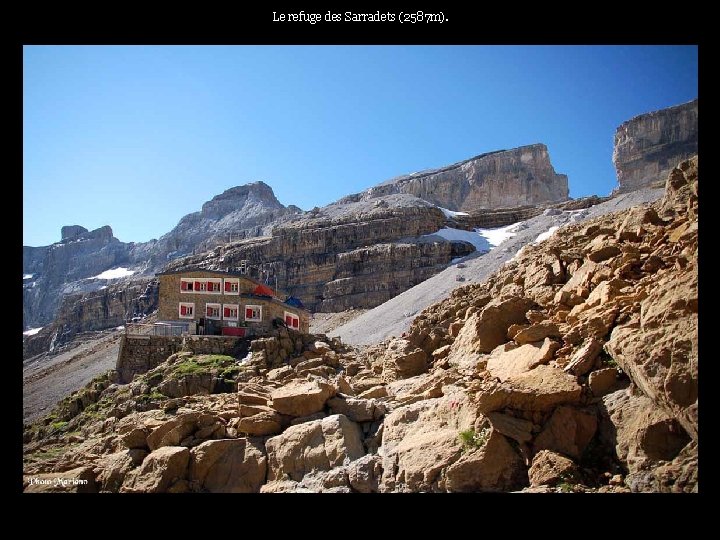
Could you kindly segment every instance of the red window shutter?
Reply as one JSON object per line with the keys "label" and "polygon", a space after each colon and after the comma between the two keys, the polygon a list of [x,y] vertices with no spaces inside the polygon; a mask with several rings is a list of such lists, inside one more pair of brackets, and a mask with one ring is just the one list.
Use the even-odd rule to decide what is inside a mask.
{"label": "red window shutter", "polygon": [[295,328],[299,328],[299,320],[300,319],[296,318],[294,319],[293,320],[293,327]]}
{"label": "red window shutter", "polygon": [[207,307],[207,316],[212,316],[212,309],[211,307]]}
{"label": "red window shutter", "polygon": [[226,308],[228,307],[224,308],[224,317],[230,317],[230,308]]}
{"label": "red window shutter", "polygon": [[200,291],[200,283],[199,281],[195,281],[195,291]]}
{"label": "red window shutter", "polygon": [[225,290],[226,292],[230,292],[231,290],[231,283],[229,281],[225,281]]}
{"label": "red window shutter", "polygon": [[253,316],[253,310],[249,308],[246,308],[246,313],[245,317],[248,318],[252,318]]}
{"label": "red window shutter", "polygon": [[287,326],[292,326],[292,317],[289,315],[288,314],[285,318],[285,322]]}
{"label": "red window shutter", "polygon": [[181,305],[183,306],[180,306],[180,311],[181,315],[186,315],[187,313],[187,307],[185,305]]}
{"label": "red window shutter", "polygon": [[181,290],[186,290],[186,282],[182,281],[181,282]]}

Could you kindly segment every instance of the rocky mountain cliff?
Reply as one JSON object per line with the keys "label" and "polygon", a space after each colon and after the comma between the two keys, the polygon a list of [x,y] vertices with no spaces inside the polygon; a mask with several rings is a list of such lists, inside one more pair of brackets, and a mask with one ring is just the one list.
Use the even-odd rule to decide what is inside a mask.
{"label": "rocky mountain cliff", "polygon": [[412,196],[396,194],[365,201],[336,203],[310,213],[302,218],[274,228],[271,237],[255,239],[220,246],[211,252],[173,261],[167,266],[168,270],[203,268],[221,270],[231,270],[239,267],[242,260],[247,261],[251,277],[267,283],[300,298],[312,310],[339,311],[353,307],[372,307],[439,272],[453,258],[474,252],[473,246],[464,242],[450,242],[439,238],[433,243],[420,238],[443,228],[449,219],[436,206]]}
{"label": "rocky mountain cliff", "polygon": [[509,150],[503,150],[487,153],[443,168],[415,173],[394,178],[358,194],[348,196],[339,202],[366,200],[395,193],[410,194],[444,208],[456,211],[473,211],[485,208],[500,208],[566,201],[569,195],[567,176],[556,173],[550,161],[548,150],[544,144],[534,144]]}
{"label": "rocky mountain cliff", "polygon": [[107,226],[91,231],[79,226],[62,227],[62,238],[60,242],[44,247],[23,247],[23,327],[43,326],[53,319],[59,307],[62,295],[72,291],[76,292],[89,291],[101,286],[100,282],[85,281],[109,268],[130,264],[131,259],[129,246],[115,238],[111,228]]}
{"label": "rocky mountain cliff", "polygon": [[665,177],[679,162],[698,153],[698,99],[687,103],[637,116],[621,124],[617,129],[614,140],[613,162],[617,171],[619,192],[626,192],[640,188]]}
{"label": "rocky mountain cliff", "polygon": [[293,205],[285,207],[277,200],[271,187],[263,182],[255,182],[229,189],[204,203],[200,211],[184,216],[173,230],[154,241],[136,245],[133,249],[133,257],[137,260],[149,260],[152,268],[158,271],[170,260],[190,254],[203,252],[230,241],[268,235],[274,226],[294,218],[302,213],[301,209]]}
{"label": "rocky mountain cliff", "polygon": [[66,399],[44,420],[26,428],[24,435],[24,491],[187,492],[456,492],[510,491],[541,492],[698,492],[698,242],[698,158],[681,163],[667,178],[665,196],[658,202],[564,226],[548,238],[529,246],[484,282],[467,285],[420,313],[405,335],[359,351],[323,336],[301,335],[285,329],[250,343],[250,353],[239,362],[231,356],[178,352],[124,385],[112,371]]}

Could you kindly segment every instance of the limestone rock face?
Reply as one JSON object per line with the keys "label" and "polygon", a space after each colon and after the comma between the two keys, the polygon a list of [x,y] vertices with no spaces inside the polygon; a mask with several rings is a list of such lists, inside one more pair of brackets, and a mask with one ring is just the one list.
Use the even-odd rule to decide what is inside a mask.
{"label": "limestone rock face", "polygon": [[287,478],[296,481],[302,480],[306,473],[313,471],[327,471],[349,463],[365,455],[359,426],[343,415],[337,414],[322,419],[291,426],[280,435],[271,438],[266,441],[269,468],[267,481],[275,481]]}
{"label": "limestone rock face", "polygon": [[678,163],[698,153],[698,99],[687,103],[637,116],[625,122],[618,127],[615,135],[613,159],[617,172],[619,192],[625,192],[635,190],[663,180]]}
{"label": "limestone rock face", "polygon": [[397,409],[385,418],[382,442],[383,474],[380,484],[380,492],[445,491],[446,469],[458,460],[463,452],[458,436],[459,432],[473,427],[478,415],[463,392],[449,396],[421,401]]}
{"label": "limestone rock face", "polygon": [[626,390],[619,390],[603,397],[603,414],[600,424],[600,436],[606,443],[614,445],[618,456],[622,462],[626,464],[628,471],[626,482],[633,491],[691,491],[697,489],[697,446],[678,422],[664,411],[654,405],[650,399],[643,395],[632,394]]}
{"label": "limestone rock face", "polygon": [[141,466],[134,470],[126,476],[121,491],[125,493],[159,493],[166,492],[171,485],[185,477],[190,455],[188,448],[173,446],[166,446],[156,450],[146,457]]}
{"label": "limestone rock face", "polygon": [[507,491],[520,488],[527,485],[527,473],[523,459],[513,448],[504,436],[494,430],[482,448],[473,452],[466,452],[460,458],[447,469],[447,490],[454,492]]}
{"label": "limestone rock face", "polygon": [[255,440],[242,438],[222,440],[207,441],[192,449],[188,477],[191,482],[198,482],[200,490],[218,493],[249,493],[258,492],[265,480],[267,465],[267,461],[262,444]]}
{"label": "limestone rock face", "polygon": [[536,454],[533,459],[532,464],[528,472],[530,480],[532,486],[550,485],[576,474],[576,466],[573,461],[564,456],[548,450],[542,450]]}
{"label": "limestone rock face", "polygon": [[487,153],[440,169],[415,173],[390,180],[353,197],[369,199],[393,193],[407,193],[448,209],[458,211],[470,211],[482,208],[499,208],[551,202],[560,202],[568,199],[567,176],[555,173],[550,161],[547,147],[543,144],[534,144],[513,149]]}
{"label": "limestone rock face", "polygon": [[[685,169],[675,169],[668,180],[674,182],[674,189],[681,193],[684,188],[691,196],[686,204],[680,205],[675,221],[676,225],[668,236],[669,243],[678,253],[678,262],[674,272],[658,273],[654,285],[640,302],[640,309],[631,320],[614,328],[606,348],[644,393],[678,420],[693,439],[697,439],[698,405],[698,279],[697,254],[697,207],[693,205],[692,192],[697,193],[697,160]],[[663,207],[671,213],[671,199],[663,199]]]}
{"label": "limestone rock face", "polygon": [[307,416],[322,410],[327,400],[335,394],[334,387],[326,383],[316,381],[311,382],[299,383],[293,383],[274,391],[271,395],[273,407],[279,413],[297,417]]}

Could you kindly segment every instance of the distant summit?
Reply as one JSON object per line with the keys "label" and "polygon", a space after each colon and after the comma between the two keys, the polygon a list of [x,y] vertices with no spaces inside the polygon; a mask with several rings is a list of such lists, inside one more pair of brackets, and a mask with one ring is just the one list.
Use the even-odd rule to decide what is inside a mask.
{"label": "distant summit", "polygon": [[445,167],[400,176],[381,183],[361,193],[349,196],[341,201],[354,202],[397,193],[410,194],[436,205],[454,211],[468,211],[560,202],[567,200],[569,193],[567,175],[556,173],[550,161],[548,150],[544,144],[533,144],[509,150],[502,150],[485,153]]}

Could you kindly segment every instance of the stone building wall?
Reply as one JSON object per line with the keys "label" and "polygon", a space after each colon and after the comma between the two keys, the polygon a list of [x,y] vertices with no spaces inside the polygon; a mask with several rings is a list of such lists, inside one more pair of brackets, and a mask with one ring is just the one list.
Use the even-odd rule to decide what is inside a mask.
{"label": "stone building wall", "polygon": [[[177,305],[181,302],[191,302],[195,304],[195,320],[204,315],[206,303],[233,304],[238,304],[240,309],[239,325],[244,322],[244,310],[247,305],[261,305],[263,313],[261,322],[247,322],[248,335],[264,335],[273,329],[273,319],[278,318],[283,319],[286,311],[297,315],[300,319],[300,332],[309,332],[309,312],[266,297],[248,296],[257,285],[254,281],[238,276],[225,276],[205,271],[189,271],[180,273],[164,274],[159,275],[160,282],[158,315],[158,319],[166,321],[187,320],[192,319],[180,319]],[[181,278],[197,278],[240,277],[239,295],[234,295],[202,292],[198,293],[181,292]],[[226,321],[216,321],[220,323]]]}

